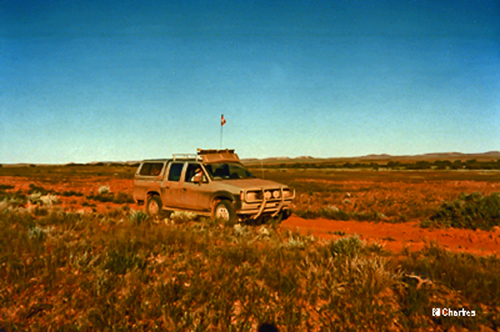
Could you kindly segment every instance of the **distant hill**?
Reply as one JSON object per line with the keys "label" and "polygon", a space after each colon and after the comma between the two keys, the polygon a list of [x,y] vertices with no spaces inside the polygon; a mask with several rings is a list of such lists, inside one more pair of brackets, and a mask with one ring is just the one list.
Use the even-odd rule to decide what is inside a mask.
{"label": "distant hill", "polygon": [[305,156],[294,158],[287,158],[281,157],[277,158],[255,159],[243,159],[242,162],[249,167],[262,165],[271,166],[281,165],[286,167],[296,164],[311,164],[320,165],[325,164],[336,165],[340,165],[348,163],[353,164],[359,163],[362,164],[369,164],[371,163],[382,164],[391,162],[396,163],[407,163],[426,162],[433,163],[437,161],[447,161],[451,162],[458,161],[465,162],[474,160],[478,162],[488,162],[500,160],[500,151],[491,151],[483,153],[461,153],[457,152],[441,153],[432,153],[417,155],[408,155],[394,156],[387,154],[372,154],[364,156],[354,157],[328,158],[317,158]]}
{"label": "distant hill", "polygon": [[[274,167],[280,166],[287,167],[293,167],[299,165],[313,165],[323,167],[330,165],[334,167],[340,166],[346,164],[360,164],[367,165],[372,163],[381,165],[389,163],[398,163],[405,164],[410,163],[425,162],[434,163],[437,161],[446,161],[451,162],[460,161],[463,163],[474,161],[479,162],[496,162],[500,160],[500,151],[491,151],[483,153],[463,153],[457,152],[431,153],[416,155],[406,155],[394,156],[387,154],[372,154],[364,156],[354,157],[345,157],[317,158],[309,156],[303,156],[292,158],[284,156],[260,159],[256,158],[250,158],[242,159],[242,162],[249,167],[265,165],[263,166]],[[139,165],[140,161],[96,161],[85,163],[71,163],[63,164],[62,166],[130,166],[135,167]],[[51,166],[56,164],[39,164],[18,163],[14,164],[3,164],[3,166],[10,167],[24,167]]]}

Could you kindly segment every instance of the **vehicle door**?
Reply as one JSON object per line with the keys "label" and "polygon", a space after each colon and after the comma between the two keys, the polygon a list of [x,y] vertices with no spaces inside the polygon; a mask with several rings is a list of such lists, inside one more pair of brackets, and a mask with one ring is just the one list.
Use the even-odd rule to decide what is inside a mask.
{"label": "vehicle door", "polygon": [[167,207],[177,208],[182,207],[181,201],[182,203],[183,193],[185,189],[183,185],[182,177],[184,173],[185,162],[171,162],[168,166],[168,171],[166,175],[162,184],[161,193],[163,206]]}
{"label": "vehicle door", "polygon": [[212,190],[205,171],[200,163],[190,162],[187,165],[184,177],[184,186],[185,190],[183,192],[183,207],[189,210],[200,211],[210,211],[210,199]]}
{"label": "vehicle door", "polygon": [[135,176],[134,181],[134,197],[140,200],[144,200],[147,191],[158,191],[160,190],[162,174],[163,173],[165,162],[144,162],[141,166]]}

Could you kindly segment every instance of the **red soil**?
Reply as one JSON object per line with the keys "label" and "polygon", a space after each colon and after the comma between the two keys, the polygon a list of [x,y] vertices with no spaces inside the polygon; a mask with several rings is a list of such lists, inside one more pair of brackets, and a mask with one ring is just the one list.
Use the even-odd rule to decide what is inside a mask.
{"label": "red soil", "polygon": [[[455,229],[437,230],[422,229],[418,225],[418,220],[404,223],[383,223],[351,221],[339,221],[322,219],[308,220],[293,216],[282,223],[282,227],[298,231],[304,234],[310,234],[322,239],[337,239],[344,233],[348,235],[356,234],[362,239],[368,242],[377,242],[383,245],[386,249],[397,252],[406,247],[411,250],[419,250],[432,241],[452,251],[471,253],[481,255],[500,254],[500,228],[496,227],[492,232]],[[13,185],[15,190],[27,191],[31,183],[53,190],[60,193],[71,190],[88,195],[92,193],[97,193],[101,186],[108,186],[113,193],[124,192],[132,194],[133,180],[101,177],[96,177],[67,181],[37,181],[23,177],[1,176],[0,183]],[[95,210],[98,214],[121,206],[121,205],[96,201],[74,196],[67,197],[59,196],[62,208],[66,210]],[[85,201],[96,205],[92,207],[80,205]],[[136,210],[142,208],[134,204],[128,204],[131,208]]]}
{"label": "red soil", "polygon": [[283,222],[282,226],[292,230],[297,230],[304,234],[309,234],[319,238],[330,239],[335,239],[340,237],[339,233],[343,232],[347,235],[357,234],[362,239],[370,243],[377,242],[383,245],[386,249],[397,252],[401,251],[405,247],[412,251],[421,249],[427,244],[434,242],[450,250],[458,252],[464,252],[482,255],[500,255],[500,228],[496,226],[494,231],[470,230],[456,229],[436,230],[423,229],[419,227],[418,222],[409,222],[396,224],[352,221],[339,221],[323,219],[306,220],[296,216],[292,216]]}

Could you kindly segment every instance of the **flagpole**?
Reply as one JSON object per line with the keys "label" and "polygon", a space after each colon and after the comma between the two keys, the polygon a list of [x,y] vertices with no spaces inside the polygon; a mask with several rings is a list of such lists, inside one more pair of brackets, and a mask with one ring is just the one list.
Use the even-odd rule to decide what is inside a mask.
{"label": "flagpole", "polygon": [[221,116],[221,124],[220,139],[220,149],[222,149],[222,145],[223,133],[224,117],[222,113]]}
{"label": "flagpole", "polygon": [[220,141],[220,148],[221,150],[223,145],[222,142],[223,144],[222,138],[223,140],[223,127],[226,122],[226,121],[223,114],[221,114],[221,124]]}

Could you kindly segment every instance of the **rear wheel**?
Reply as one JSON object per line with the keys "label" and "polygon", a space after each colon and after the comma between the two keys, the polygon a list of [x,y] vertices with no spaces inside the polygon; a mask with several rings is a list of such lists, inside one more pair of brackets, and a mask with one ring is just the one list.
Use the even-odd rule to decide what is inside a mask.
{"label": "rear wheel", "polygon": [[161,200],[159,196],[152,196],[148,199],[146,207],[146,212],[152,217],[160,217],[162,210],[162,204]]}
{"label": "rear wheel", "polygon": [[215,204],[215,206],[212,214],[215,221],[226,223],[236,223],[237,219],[236,213],[234,207],[231,202],[230,202],[226,200],[222,200]]}

